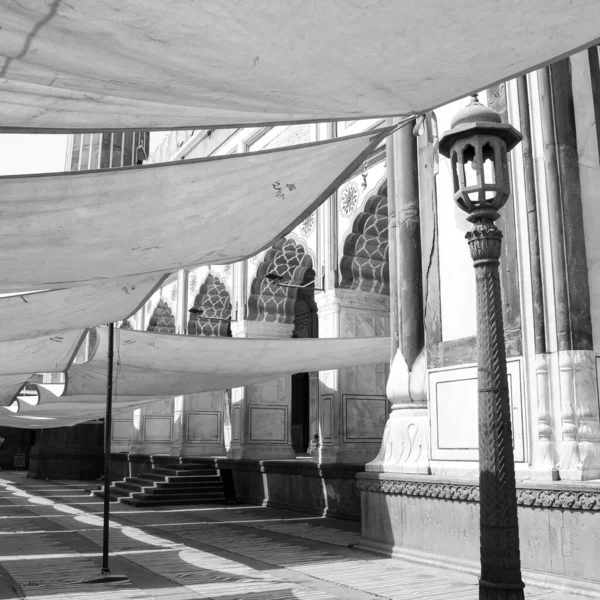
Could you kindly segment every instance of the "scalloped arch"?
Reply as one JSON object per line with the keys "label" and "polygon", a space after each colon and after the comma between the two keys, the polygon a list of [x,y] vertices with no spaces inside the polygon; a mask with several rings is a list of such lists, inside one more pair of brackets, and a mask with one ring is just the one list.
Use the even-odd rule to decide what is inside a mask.
{"label": "scalloped arch", "polygon": [[176,326],[174,316],[167,302],[161,298],[158,302],[153,312],[146,331],[157,333],[161,333],[172,334],[176,333]]}
{"label": "scalloped arch", "polygon": [[340,262],[341,288],[353,289],[385,295],[389,295],[388,212],[387,184],[385,180],[367,199],[363,209],[356,217],[353,222],[351,231],[345,239],[343,247],[343,255]]}
{"label": "scalloped arch", "polygon": [[[224,282],[216,275],[209,271],[194,300],[193,307],[203,310],[200,314],[191,312],[187,327],[188,335],[203,336],[213,336],[226,337],[230,335],[231,301],[230,295]],[[210,319],[224,319],[226,321]]]}
{"label": "scalloped arch", "polygon": [[266,253],[257,270],[250,287],[247,316],[247,320],[276,322],[291,324],[294,320],[294,307],[298,290],[294,288],[283,287],[274,284],[264,277],[268,273],[275,273],[282,276],[285,281],[298,286],[302,282],[308,269],[313,269],[313,261],[303,244],[288,236],[277,241]]}

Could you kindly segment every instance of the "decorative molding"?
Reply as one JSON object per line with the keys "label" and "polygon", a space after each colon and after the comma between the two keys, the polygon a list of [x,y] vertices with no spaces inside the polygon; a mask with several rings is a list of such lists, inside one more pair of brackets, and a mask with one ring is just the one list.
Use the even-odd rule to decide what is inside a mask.
{"label": "decorative molding", "polygon": [[340,210],[344,216],[348,217],[354,210],[358,204],[359,196],[359,192],[357,184],[354,182],[350,182],[343,190],[340,195]]}
{"label": "decorative molding", "polygon": [[311,235],[314,229],[315,221],[315,214],[311,213],[300,225],[300,230],[303,236],[307,238]]}
{"label": "decorative molding", "polygon": [[[357,481],[358,490],[365,492],[372,492],[396,495],[413,496],[469,502],[479,502],[479,486],[474,484],[453,484],[449,483],[406,481],[378,479],[361,479]],[[518,506],[600,511],[600,489],[596,492],[587,491],[520,488],[516,490]]]}

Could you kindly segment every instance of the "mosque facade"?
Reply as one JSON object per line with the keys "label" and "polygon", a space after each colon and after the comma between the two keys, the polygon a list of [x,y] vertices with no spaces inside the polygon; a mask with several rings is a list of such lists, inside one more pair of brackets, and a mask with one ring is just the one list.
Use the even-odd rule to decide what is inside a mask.
{"label": "mosque facade", "polygon": [[[288,234],[252,258],[232,264],[205,265],[174,272],[139,311],[119,327],[176,335],[273,338],[391,336],[390,363],[291,375],[242,388],[177,397],[113,416],[112,437],[116,477],[136,473],[168,456],[211,460],[232,473],[238,499],[362,520],[363,547],[466,569],[476,569],[478,542],[477,339],[475,277],[465,237],[470,225],[454,203],[451,164],[438,151],[438,142],[454,114],[469,101],[464,98],[420,117],[397,131],[313,213]],[[600,581],[590,556],[600,554],[600,428],[598,374],[600,355],[600,158],[600,70],[597,46],[530,74],[489,88],[478,97],[523,134],[523,141],[510,155],[512,194],[497,224],[504,234],[500,266],[523,564],[525,571],[563,582]],[[385,126],[385,118],[349,122],[171,132],[144,161],[154,163],[263,151],[339,137]],[[75,136],[69,157],[71,168],[118,166],[96,149],[116,144],[113,137]],[[139,141],[148,149],[147,139],[138,134],[118,146],[123,153]],[[169,219],[168,200],[159,219]]]}

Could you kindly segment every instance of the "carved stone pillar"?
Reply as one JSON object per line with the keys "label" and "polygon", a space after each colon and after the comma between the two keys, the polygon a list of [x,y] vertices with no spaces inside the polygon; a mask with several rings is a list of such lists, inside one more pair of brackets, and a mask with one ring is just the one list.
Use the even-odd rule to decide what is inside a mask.
{"label": "carved stone pillar", "polygon": [[174,399],[170,398],[150,404],[137,409],[134,413],[134,425],[135,437],[131,449],[131,454],[156,455],[154,454],[168,455],[172,453],[174,412]]}
{"label": "carved stone pillar", "polygon": [[398,306],[392,307],[391,317],[399,320],[390,328],[398,334],[398,342],[393,345],[394,351],[386,393],[391,405],[391,413],[386,424],[380,451],[374,460],[365,466],[365,471],[388,472],[429,473],[429,423],[426,392],[426,355],[424,349],[424,335],[419,198],[418,163],[417,141],[413,133],[413,124],[409,123],[389,138],[387,142],[390,252],[394,252],[396,256],[390,258],[390,266],[391,298]]}
{"label": "carved stone pillar", "polygon": [[565,59],[538,71],[539,101],[547,202],[549,239],[551,247],[552,283],[551,296],[556,320],[556,340],[552,349],[557,349],[558,359],[550,364],[558,365],[559,384],[556,395],[559,399],[560,420],[555,447],[558,458],[558,471],[561,479],[584,480],[595,479],[600,476],[600,424],[592,333],[591,310],[580,176],[579,172],[577,134],[581,135],[581,124],[577,131],[574,110],[574,99],[570,60]]}
{"label": "carved stone pillar", "polygon": [[[232,389],[231,410],[231,444],[228,455],[236,459],[276,459],[295,458],[295,453],[291,444],[291,376],[286,375],[264,383]],[[232,324],[233,337],[280,338],[291,338],[294,325],[262,321],[240,321]]]}
{"label": "carved stone pillar", "polygon": [[172,454],[179,456],[192,457],[201,457],[226,456],[224,433],[224,420],[226,405],[226,390],[185,395],[174,399],[174,429]]}
{"label": "carved stone pillar", "polygon": [[[319,372],[320,399],[318,417],[319,451],[314,455],[315,461],[328,462],[364,463],[375,456],[380,447],[384,426],[387,416],[387,402],[385,390],[389,369],[387,364],[379,364]],[[385,336],[389,331],[389,298],[383,295],[356,290],[332,289],[315,297],[318,308],[320,337],[342,337]]]}

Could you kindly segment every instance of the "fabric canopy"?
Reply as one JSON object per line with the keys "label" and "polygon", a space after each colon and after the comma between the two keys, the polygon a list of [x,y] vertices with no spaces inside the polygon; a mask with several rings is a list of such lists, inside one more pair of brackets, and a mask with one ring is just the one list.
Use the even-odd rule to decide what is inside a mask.
{"label": "fabric canopy", "polygon": [[[389,338],[273,339],[254,339],[203,337],[157,334],[145,332],[116,330],[115,335],[115,351],[119,364],[115,374],[114,390],[118,395],[131,396],[168,397],[249,385],[285,374],[327,370],[359,365],[389,362]],[[66,396],[102,395],[106,391],[108,328],[98,328],[96,347],[89,362],[72,366],[67,373]]]}
{"label": "fabric canopy", "polygon": [[[237,339],[167,335],[133,331],[115,330],[115,355],[118,359],[113,389],[115,395],[113,412],[116,414],[170,397],[255,384],[284,374],[340,368],[388,361],[390,340],[386,337],[284,340],[278,339]],[[66,393],[59,397],[43,386],[37,386],[39,398],[37,405],[19,399],[9,407],[0,408],[0,425],[32,429],[66,426],[102,417],[105,413],[108,328],[99,328],[92,358],[88,363],[72,366],[67,373]]]}
{"label": "fabric canopy", "polygon": [[[41,416],[51,416],[57,418],[69,419],[78,414],[82,414],[86,416],[93,415],[89,418],[99,418],[105,414],[106,406],[106,394],[98,396],[72,397],[74,396],[59,397],[42,385],[36,386],[38,393],[38,403],[32,404],[23,400],[17,399],[13,414]],[[132,397],[128,398],[118,396],[113,399],[113,413],[117,414],[123,411],[127,411],[150,402],[157,402],[159,398]]]}
{"label": "fabric canopy", "polygon": [[392,130],[387,128],[331,141],[314,143],[274,150],[148,166],[32,176],[0,177],[0,236],[2,240],[0,293],[69,286],[78,283],[167,271],[200,264],[230,263],[252,256],[292,229],[319,206],[364,160]]}
{"label": "fabric canopy", "polygon": [[0,407],[7,406],[11,404],[18,393],[30,378],[33,374],[28,373],[26,374],[20,374],[0,375]]}
{"label": "fabric canopy", "polygon": [[86,330],[76,330],[53,335],[0,343],[0,375],[11,375],[17,373],[35,373],[58,372],[67,370],[73,359],[83,339]]}
{"label": "fabric canopy", "polygon": [[591,43],[598,38],[598,0],[480,0],[476,3],[469,0],[361,0],[269,0],[258,2],[243,0],[172,0],[163,3],[144,0],[78,0],[74,2],[25,0],[3,3],[0,53],[4,58],[0,107],[4,130],[24,128],[58,130],[160,129],[408,115],[430,109],[524,72]]}
{"label": "fabric canopy", "polygon": [[112,280],[64,289],[47,291],[0,298],[0,321],[2,325],[0,332],[0,342],[41,336],[58,333],[76,328],[92,327],[99,324],[114,322],[126,318],[137,311],[147,298],[164,280],[166,276],[152,275]]}

